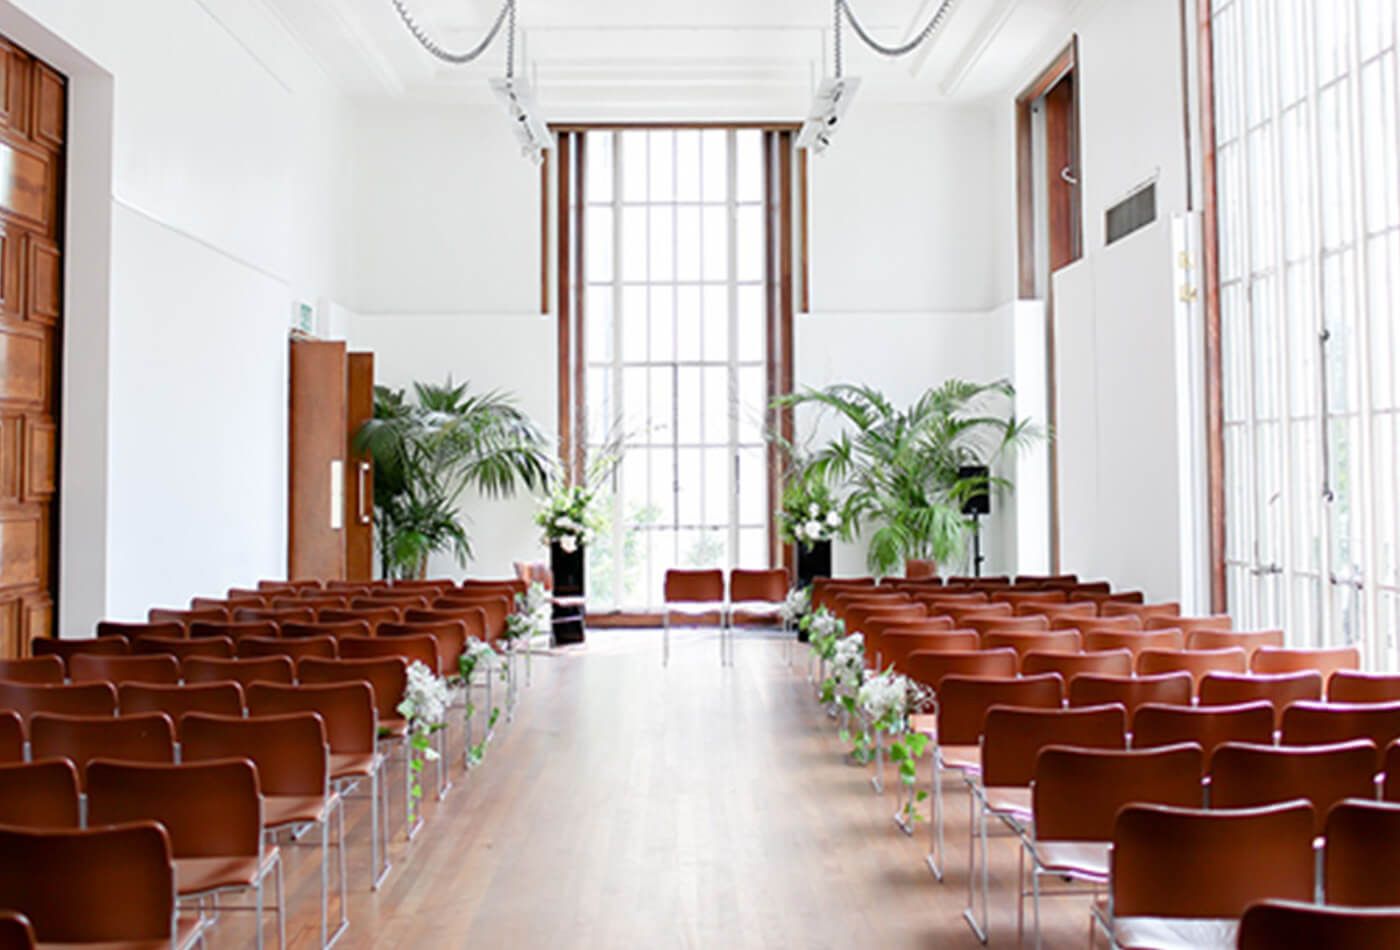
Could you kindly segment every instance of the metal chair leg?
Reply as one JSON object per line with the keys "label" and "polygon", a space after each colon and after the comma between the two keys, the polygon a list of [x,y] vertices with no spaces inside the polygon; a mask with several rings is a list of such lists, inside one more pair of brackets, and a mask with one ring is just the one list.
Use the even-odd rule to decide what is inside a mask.
{"label": "metal chair leg", "polygon": [[663,610],[663,668],[669,665],[669,653],[670,617],[669,607]]}

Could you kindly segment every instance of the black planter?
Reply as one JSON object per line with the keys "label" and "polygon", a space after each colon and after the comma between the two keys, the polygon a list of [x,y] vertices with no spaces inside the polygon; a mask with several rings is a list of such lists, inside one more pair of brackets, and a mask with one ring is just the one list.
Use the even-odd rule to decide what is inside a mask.
{"label": "black planter", "polygon": [[826,540],[810,544],[796,543],[797,584],[800,588],[810,586],[816,577],[832,577],[832,541]]}
{"label": "black planter", "polygon": [[553,581],[553,594],[557,597],[585,597],[585,549],[581,546],[572,552],[565,552],[556,541],[550,545],[550,564]]}

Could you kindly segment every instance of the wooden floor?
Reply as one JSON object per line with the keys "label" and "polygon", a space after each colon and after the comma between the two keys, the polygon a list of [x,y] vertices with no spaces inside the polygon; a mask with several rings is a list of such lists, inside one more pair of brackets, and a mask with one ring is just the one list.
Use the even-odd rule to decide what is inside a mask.
{"label": "wooden floor", "polygon": [[[816,703],[801,652],[789,669],[781,642],[755,633],[741,637],[734,668],[721,669],[716,641],[703,632],[677,636],[669,668],[662,669],[657,631],[590,631],[586,647],[533,659],[533,682],[522,694],[514,723],[503,723],[483,765],[458,780],[444,802],[427,805],[428,824],[412,843],[404,843],[399,778],[392,807],[394,869],[379,892],[368,890],[367,809],[362,801],[350,804],[350,928],[340,947],[856,947],[977,947],[962,917],[966,878],[967,796],[958,788],[949,795],[949,874],[938,884],[924,865],[927,825],[911,840],[893,825],[894,793],[875,794],[867,770],[846,764],[834,724]],[[288,857],[289,945],[314,948],[318,935],[319,873],[311,849],[296,845]],[[1010,839],[993,840],[992,945],[1014,946],[1017,851]],[[1045,946],[1083,947],[1088,935],[1088,897],[1046,899]],[[211,936],[214,947],[248,946],[252,926],[226,912]],[[459,753],[460,734],[452,732],[450,748]]]}

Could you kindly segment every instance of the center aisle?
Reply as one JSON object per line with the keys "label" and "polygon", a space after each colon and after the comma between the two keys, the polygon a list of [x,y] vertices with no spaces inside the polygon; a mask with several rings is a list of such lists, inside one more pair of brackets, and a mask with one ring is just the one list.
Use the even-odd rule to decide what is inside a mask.
{"label": "center aisle", "polygon": [[[800,650],[788,669],[781,642],[755,633],[739,638],[735,667],[722,670],[713,634],[683,633],[675,637],[670,668],[661,668],[659,631],[591,631],[585,648],[534,658],[533,685],[523,689],[515,723],[503,725],[485,763],[430,811],[427,825],[405,855],[401,839],[395,845],[395,867],[381,893],[371,895],[352,874],[352,927],[341,945],[360,947],[881,947],[978,947],[961,918],[965,889],[967,806],[961,791],[949,796],[949,879],[938,885],[924,866],[927,824],[910,840],[893,826],[894,793],[874,794],[866,770],[844,764],[834,724],[815,703]],[[993,852],[993,944],[1014,945],[1015,850],[1009,840],[997,840]],[[1046,946],[1084,946],[1087,930],[1086,899],[1046,900]],[[309,900],[309,889],[293,888],[292,902]]]}

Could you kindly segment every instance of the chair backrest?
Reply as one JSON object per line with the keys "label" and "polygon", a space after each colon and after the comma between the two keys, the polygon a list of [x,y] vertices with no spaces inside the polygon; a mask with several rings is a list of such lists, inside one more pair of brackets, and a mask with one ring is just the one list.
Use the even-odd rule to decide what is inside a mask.
{"label": "chair backrest", "polygon": [[199,610],[213,608],[223,608],[231,611],[234,606],[265,606],[268,598],[265,594],[257,592],[245,593],[220,597],[195,596],[190,599],[190,609]]}
{"label": "chair backrest", "polygon": [[1182,809],[1155,805],[1130,805],[1121,810],[1115,824],[1111,855],[1111,901],[1115,916],[1146,916],[1198,918],[1236,918],[1252,903],[1267,898],[1311,900],[1314,886],[1313,817],[1309,803],[1298,801],[1259,808],[1231,810]]}
{"label": "chair backrest", "polygon": [[272,656],[283,656],[289,658],[294,664],[303,657],[312,656],[326,658],[335,658],[338,654],[337,642],[334,638],[327,636],[321,637],[291,638],[246,638],[238,642],[237,653],[239,658],[244,659]]}
{"label": "chair backrest", "polygon": [[951,675],[978,677],[1015,677],[1017,670],[1017,656],[1014,650],[1009,649],[962,651],[916,651],[909,654],[905,663],[905,674],[937,692],[944,677]]}
{"label": "chair backrest", "polygon": [[257,858],[262,854],[262,803],[258,772],[252,761],[243,757],[220,760],[157,765],[95,760],[88,767],[87,793],[88,825],[106,825],[145,820],[158,821],[168,834],[174,859]]}
{"label": "chair backrest", "polygon": [[945,615],[951,617],[956,625],[971,627],[974,622],[991,619],[1010,620],[1014,618],[1013,608],[1008,603],[946,607],[937,607],[927,604],[930,615]]}
{"label": "chair backrest", "polygon": [[1050,629],[1049,618],[1043,615],[1035,615],[988,617],[967,617],[961,622],[964,627],[977,630],[983,636],[993,631],[1008,633],[1018,632],[1031,633],[1048,633]]}
{"label": "chair backrest", "polygon": [[117,709],[117,690],[111,683],[67,684],[63,685],[10,683],[0,682],[0,710],[13,710],[27,724],[34,714],[41,712],[89,716],[114,716]]}
{"label": "chair backrest", "polygon": [[[503,594],[480,594],[461,592],[449,597],[441,598],[434,602],[432,609],[436,615],[425,618],[430,620],[449,619],[442,612],[452,612],[457,619],[463,619],[470,627],[473,622],[466,613],[460,613],[474,608],[480,610],[484,616],[484,636],[492,640],[499,639],[504,634],[506,619],[514,609],[514,600]],[[416,609],[405,610],[404,621],[414,621],[421,619]]]}
{"label": "chair backrest", "polygon": [[1366,704],[1331,703],[1303,700],[1291,704],[1284,710],[1280,741],[1286,745],[1321,745],[1360,739],[1370,740],[1377,749],[1376,770],[1382,767],[1380,758],[1392,742],[1400,738],[1400,703]]}
{"label": "chair backrest", "polygon": [[329,580],[324,583],[323,588],[327,593],[333,593],[348,597],[366,595],[372,592],[375,588],[375,581]]}
{"label": "chair backrest", "polygon": [[325,683],[368,682],[373,689],[377,713],[381,723],[402,719],[396,708],[402,702],[407,682],[407,663],[400,655],[374,659],[345,659],[329,660],[310,658],[299,661],[297,670],[299,682],[303,684]]}
{"label": "chair backrest", "polygon": [[1179,616],[1180,604],[1175,602],[1148,604],[1139,601],[1121,600],[1113,595],[1100,601],[1100,616],[1108,617],[1135,615],[1142,619],[1145,623],[1149,617],[1172,617]]}
{"label": "chair backrest", "polygon": [[0,711],[0,763],[9,762],[20,762],[24,760],[24,751],[25,738],[24,721],[16,711],[5,709]]}
{"label": "chair backrest", "polygon": [[954,609],[990,605],[990,596],[984,592],[967,590],[954,591],[946,589],[926,590],[919,589],[911,590],[907,587],[902,589],[915,600],[925,604],[931,614],[945,612],[949,609]]}
{"label": "chair backrest", "polygon": [[73,683],[96,682],[109,682],[119,685],[124,682],[177,684],[180,680],[180,663],[172,655],[120,656],[105,656],[81,654],[68,659],[69,676]]}
{"label": "chair backrest", "polygon": [[186,636],[186,624],[176,621],[138,622],[121,622],[103,620],[96,624],[96,637],[101,638],[112,636],[123,636],[133,642],[142,637],[181,638]]}
{"label": "chair backrest", "polygon": [[1212,672],[1246,673],[1248,660],[1245,650],[1236,647],[1214,650],[1177,650],[1145,649],[1138,654],[1136,662],[1138,675],[1149,675],[1174,672],[1185,672],[1191,675],[1194,695],[1205,675]]}
{"label": "chair backrest", "polygon": [[36,759],[62,757],[73,761],[82,777],[89,761],[96,758],[153,763],[174,762],[175,732],[171,718],[160,711],[117,716],[92,717],[37,713],[30,720],[30,740],[32,756]]}
{"label": "chair backrest", "polygon": [[1318,649],[1298,649],[1261,647],[1251,656],[1251,672],[1271,674],[1316,670],[1324,680],[1332,673],[1338,670],[1357,670],[1360,666],[1359,650],[1355,647],[1324,648]]}
{"label": "chair backrest", "polygon": [[343,609],[347,606],[349,598],[345,595],[333,593],[319,593],[314,596],[307,595],[279,596],[271,598],[270,606],[275,609],[293,609],[310,608],[314,610],[327,609]]}
{"label": "chair backrest", "polygon": [[198,622],[190,625],[189,632],[190,639],[217,638],[227,638],[237,642],[247,637],[274,638],[280,636],[280,626],[275,620],[241,620],[224,622]]}
{"label": "chair backrest", "polygon": [[447,609],[412,609],[402,612],[402,623],[437,623],[451,621],[460,621],[465,625],[467,638],[474,637],[485,640],[490,638],[485,610],[479,607],[466,607]]}
{"label": "chair backrest", "polygon": [[456,675],[459,670],[459,661],[465,650],[468,633],[466,623],[460,620],[440,620],[426,623],[387,623],[380,626],[378,636],[384,638],[432,636],[436,642],[438,654],[438,670],[441,675]]}
{"label": "chair backrest", "polygon": [[1032,794],[1035,837],[1043,841],[1111,841],[1116,815],[1126,804],[1145,803],[1194,808],[1203,807],[1203,755],[1200,746],[1189,743],[1142,750],[1092,749],[1052,745],[1041,750],[1035,764]]}
{"label": "chair backrest", "polygon": [[[1400,674],[1367,673],[1349,670],[1336,670],[1328,677],[1326,687],[1327,699],[1332,702],[1355,703],[1387,703],[1400,701]],[[0,666],[0,677],[3,677],[3,666]]]}
{"label": "chair backrest", "polygon": [[1355,799],[1338,802],[1330,810],[1325,819],[1324,892],[1327,903],[1354,906],[1400,908],[1400,867],[1394,859],[1400,851],[1400,803]]}
{"label": "chair backrest", "polygon": [[264,579],[257,582],[258,591],[268,593],[284,591],[309,591],[320,590],[323,586],[323,582],[318,579]]}
{"label": "chair backrest", "polygon": [[995,705],[987,711],[984,724],[981,755],[983,784],[989,787],[1012,786],[1028,786],[1034,777],[1036,760],[1042,749],[1054,745],[1066,745],[1083,748],[1126,749],[1127,716],[1120,705],[1069,709],[1037,709]]}
{"label": "chair backrest", "polygon": [[166,831],[154,821],[86,829],[38,830],[0,828],[0,892],[7,907],[27,917],[40,943],[67,944],[137,942],[170,944],[174,925],[175,889],[172,855]]}
{"label": "chair backrest", "polygon": [[301,622],[307,623],[316,622],[316,610],[311,607],[275,608],[236,607],[232,612],[232,620],[237,621],[271,621],[278,624]]}
{"label": "chair backrest", "polygon": [[718,570],[698,570],[668,569],[663,577],[664,599],[667,603],[715,603],[724,601],[724,574]]}
{"label": "chair backrest", "polygon": [[457,581],[450,578],[411,578],[412,579],[395,579],[387,590],[396,593],[413,593],[427,591],[441,591],[457,589]]}
{"label": "chair backrest", "polygon": [[1022,658],[1021,667],[1023,674],[1030,675],[1051,672],[1058,673],[1067,685],[1077,676],[1086,674],[1127,676],[1132,672],[1132,654],[1126,650],[1120,650],[1073,653],[1039,650],[1027,652]]}
{"label": "chair backrest", "polygon": [[1236,705],[1207,707],[1189,705],[1141,704],[1132,716],[1132,741],[1134,748],[1151,748],[1190,742],[1201,746],[1208,767],[1212,753],[1225,742],[1241,742],[1267,745],[1273,741],[1275,720],[1273,707],[1268,702],[1258,701]]}
{"label": "chair backrest", "polygon": [[1041,614],[1050,620],[1052,627],[1055,621],[1059,620],[1080,618],[1087,619],[1095,618],[1098,612],[1095,604],[1088,602],[1065,603],[1021,603],[1016,606],[1016,615]]}
{"label": "chair backrest", "polygon": [[1039,676],[1019,677],[968,677],[952,675],[944,678],[938,694],[937,721],[937,737],[942,745],[976,745],[982,736],[987,710],[995,706],[1009,706],[1025,708],[1056,709],[1061,707],[1063,699],[1063,683],[1054,673]]}
{"label": "chair backrest", "polygon": [[1195,632],[1206,631],[1226,632],[1232,630],[1232,618],[1227,614],[1196,617],[1185,617],[1174,615],[1153,614],[1144,617],[1144,629],[1149,630],[1174,628],[1182,630],[1187,636]]}
{"label": "chair backrest", "polygon": [[81,820],[79,779],[77,768],[68,758],[56,757],[31,761],[0,764],[0,825],[30,828],[78,828]]}
{"label": "chair backrest", "polygon": [[1282,647],[1284,643],[1284,634],[1282,630],[1263,630],[1249,631],[1204,629],[1189,632],[1186,639],[1188,649],[1220,649],[1232,647],[1242,648],[1251,657],[1261,646]]}
{"label": "chair backrest", "polygon": [[1360,797],[1375,798],[1376,749],[1368,739],[1305,747],[1274,746],[1227,742],[1216,748],[1210,763],[1210,800],[1212,808],[1241,808],[1305,798],[1312,803],[1316,820],[1315,833],[1321,834],[1327,813],[1334,804],[1347,798]]}
{"label": "chair backrest", "polygon": [[154,656],[168,656],[180,660],[192,656],[222,657],[227,658],[233,656],[234,641],[226,637],[203,637],[198,639],[158,637],[140,637],[133,643],[134,653],[137,657]]}
{"label": "chair backrest", "polygon": [[1129,616],[1107,618],[1103,617],[1051,617],[1051,629],[1062,629],[1067,628],[1078,629],[1083,636],[1092,633],[1115,633],[1131,631],[1141,631],[1143,627],[1141,617]]}
{"label": "chair backrest", "polygon": [[38,945],[37,937],[28,918],[21,913],[10,910],[0,910],[0,950],[35,950]]}
{"label": "chair backrest", "polygon": [[898,671],[907,675],[909,657],[916,652],[977,652],[981,641],[974,630],[938,630],[926,632],[907,632],[901,629],[888,629],[878,639],[882,667],[894,666]]}
{"label": "chair backrest", "polygon": [[152,623],[163,622],[176,622],[186,629],[191,623],[201,621],[218,621],[230,619],[230,610],[226,607],[208,607],[197,609],[155,607],[148,610],[148,621]]}
{"label": "chair backrest", "polygon": [[1192,680],[1189,674],[1181,672],[1147,676],[1111,676],[1084,674],[1075,677],[1069,685],[1068,698],[1070,707],[1097,706],[1114,703],[1121,704],[1130,715],[1140,706],[1146,703],[1177,705],[1189,705],[1192,698]]}
{"label": "chair backrest", "polygon": [[328,790],[328,750],[323,722],[317,713],[300,712],[291,714],[242,718],[189,714],[181,723],[182,761],[197,762],[218,759],[250,759],[256,766],[262,794],[276,796],[324,796]]}
{"label": "chair backrest", "polygon": [[154,712],[165,713],[177,726],[185,714],[193,712],[219,715],[242,716],[244,709],[244,696],[242,687],[236,682],[212,682],[177,686],[129,683],[120,685],[118,692],[120,708],[123,715]]}
{"label": "chair backrest", "polygon": [[837,613],[844,621],[848,632],[868,632],[867,624],[873,617],[887,622],[898,619],[914,621],[927,617],[923,604],[894,599],[881,600],[861,600],[846,604]]}
{"label": "chair backrest", "polygon": [[1281,725],[1284,708],[1297,700],[1317,700],[1322,697],[1322,676],[1314,671],[1303,672],[1267,675],[1251,674],[1210,673],[1203,678],[1199,687],[1199,703],[1203,706],[1230,705],[1266,699],[1273,705],[1277,724]]}
{"label": "chair backrest", "polygon": [[438,666],[440,660],[436,638],[430,635],[417,634],[410,636],[382,637],[346,637],[339,641],[340,655],[343,659],[370,659],[388,657],[402,657],[409,666],[418,661],[436,674],[440,672]]}
{"label": "chair backrest", "polygon": [[1140,653],[1148,649],[1180,650],[1184,648],[1184,634],[1175,628],[1150,631],[1082,631],[1084,639],[1084,649],[1091,651],[1126,649],[1133,654],[1134,662]]}
{"label": "chair backrest", "polygon": [[760,570],[752,570],[733,568],[729,575],[729,589],[731,602],[738,603],[748,602],[781,603],[785,600],[790,587],[788,572],[783,568]]}
{"label": "chair backrest", "polygon": [[255,600],[265,602],[271,592],[254,588],[238,587],[231,587],[227,589],[226,596],[229,601],[247,601],[251,602]]}
{"label": "chair backrest", "polygon": [[0,681],[36,684],[61,684],[64,680],[65,670],[63,661],[59,657],[50,655],[35,657],[0,659]]}
{"label": "chair backrest", "polygon": [[77,655],[84,654],[115,656],[131,654],[130,641],[123,636],[109,636],[100,638],[72,639],[62,639],[50,637],[35,637],[30,640],[31,656],[56,656],[65,662]]}
{"label": "chair backrest", "polygon": [[1015,650],[1022,663],[1026,654],[1033,652],[1077,652],[1081,645],[1079,632],[1072,630],[1063,630],[1057,631],[1039,630],[1019,632],[993,628],[984,632],[980,644],[987,649],[1007,647]]}
{"label": "chair backrest", "polygon": [[1067,592],[1060,590],[1020,590],[998,591],[991,595],[991,601],[1009,603],[1018,608],[1024,605],[1040,606],[1065,604],[1068,600]]}
{"label": "chair backrest", "polygon": [[338,640],[344,637],[369,637],[375,633],[376,627],[367,620],[362,618],[348,621],[290,622],[281,624],[281,636],[286,639],[313,638],[331,637]]}
{"label": "chair backrest", "polygon": [[319,623],[338,623],[354,621],[363,621],[369,624],[373,633],[380,624],[386,622],[396,622],[402,619],[404,611],[402,607],[392,604],[383,604],[375,607],[336,609],[324,609],[318,612]]}
{"label": "chair backrest", "polygon": [[401,611],[412,608],[426,608],[434,598],[438,597],[441,592],[435,588],[427,588],[420,590],[404,590],[392,589],[376,590],[369,595],[349,598],[348,610],[357,612],[380,609],[386,607],[393,607]]}
{"label": "chair backrest", "polygon": [[1237,932],[1237,950],[1276,950],[1281,947],[1317,947],[1332,950],[1369,950],[1373,948],[1400,946],[1400,908],[1383,909],[1324,906],[1309,902],[1268,900],[1252,904],[1244,913]]}
{"label": "chair backrest", "polygon": [[506,578],[464,578],[456,589],[467,592],[504,592],[513,598],[517,594],[525,594],[528,589],[528,583],[517,577]]}
{"label": "chair backrest", "polygon": [[244,659],[225,659],[194,657],[187,659],[182,665],[185,683],[235,682],[245,687],[256,682],[273,682],[289,684],[293,681],[294,669],[292,661],[285,656],[264,656]]}
{"label": "chair backrest", "polygon": [[247,694],[249,716],[267,716],[306,712],[316,712],[323,720],[327,742],[332,753],[347,755],[370,755],[376,751],[377,718],[373,689],[368,682],[344,682],[290,686],[262,683],[249,687]]}

